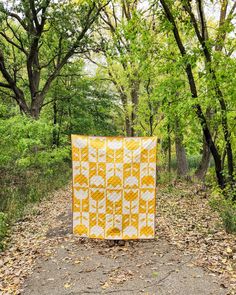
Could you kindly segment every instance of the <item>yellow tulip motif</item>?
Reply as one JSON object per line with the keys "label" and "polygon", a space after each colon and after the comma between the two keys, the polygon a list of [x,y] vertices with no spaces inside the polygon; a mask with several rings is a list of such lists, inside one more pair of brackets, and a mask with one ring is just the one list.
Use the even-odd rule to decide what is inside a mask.
{"label": "yellow tulip motif", "polygon": [[154,237],[155,231],[155,220],[156,178],[156,138],[145,137],[135,138],[107,137],[99,137],[72,135],[72,153],[73,175],[73,231],[76,235],[102,239],[149,239]]}

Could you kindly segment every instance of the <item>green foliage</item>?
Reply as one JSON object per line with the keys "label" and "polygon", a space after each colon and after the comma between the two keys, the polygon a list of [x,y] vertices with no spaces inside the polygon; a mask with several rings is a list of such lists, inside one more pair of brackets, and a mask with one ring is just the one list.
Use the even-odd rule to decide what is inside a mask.
{"label": "green foliage", "polygon": [[7,215],[5,213],[1,212],[0,213],[0,250],[2,250],[3,244],[1,243],[2,239],[6,236],[8,228],[7,219]]}
{"label": "green foliage", "polygon": [[[86,78],[74,78],[73,74],[78,74],[81,70],[83,63],[79,62],[68,66],[63,70],[62,75],[52,87],[46,100],[47,105],[43,110],[40,118],[36,120],[18,113],[17,108],[4,97],[0,103],[0,131],[1,135],[0,142],[0,184],[1,188],[0,195],[0,212],[6,215],[10,224],[24,215],[25,207],[28,203],[42,201],[51,191],[66,185],[71,177],[71,156],[70,133],[97,135],[113,135],[118,133],[122,119],[116,97],[105,85],[101,85],[96,79]],[[5,223],[2,221],[0,225],[2,232],[2,238],[5,234]]]}
{"label": "green foliage", "polygon": [[[187,157],[188,165],[190,170],[196,170],[198,168],[201,158],[201,156],[199,155],[190,155]],[[174,170],[178,169],[177,168],[177,162],[176,157],[174,157],[171,162],[171,168]]]}
{"label": "green foliage", "polygon": [[36,121],[24,116],[17,114],[7,117],[5,111],[4,105],[1,105],[0,130],[1,135],[0,144],[0,172],[1,176],[0,181],[1,190],[0,195],[0,210],[1,214],[0,227],[0,240],[6,235],[6,222],[12,223],[24,214],[24,209],[27,203],[39,201],[47,195],[50,191],[66,184],[70,175],[69,159],[70,161],[70,149],[68,145],[63,146],[56,148],[52,146],[52,140],[53,124],[44,118]]}
{"label": "green foliage", "polygon": [[236,203],[230,197],[226,199],[222,194],[218,193],[218,195],[210,200],[210,204],[212,208],[218,212],[221,218],[225,229],[227,233],[236,233]]}

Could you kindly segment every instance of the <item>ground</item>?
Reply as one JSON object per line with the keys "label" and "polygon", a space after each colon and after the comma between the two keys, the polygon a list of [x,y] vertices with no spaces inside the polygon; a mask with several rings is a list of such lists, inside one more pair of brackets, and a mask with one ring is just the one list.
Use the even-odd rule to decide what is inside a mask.
{"label": "ground", "polygon": [[124,246],[118,245],[111,247],[107,241],[97,241],[73,236],[71,232],[71,191],[69,187],[56,192],[46,200],[37,205],[28,207],[29,214],[14,226],[8,241],[8,247],[0,256],[0,291],[4,294],[23,294],[27,295],[40,294],[59,294],[153,294],[164,295],[168,294],[185,295],[208,295],[235,294],[236,276],[236,236],[226,234],[222,228],[219,218],[209,207],[206,193],[200,191],[196,188],[177,184],[173,187],[162,187],[158,191],[156,239],[151,241],[134,241],[126,242]]}

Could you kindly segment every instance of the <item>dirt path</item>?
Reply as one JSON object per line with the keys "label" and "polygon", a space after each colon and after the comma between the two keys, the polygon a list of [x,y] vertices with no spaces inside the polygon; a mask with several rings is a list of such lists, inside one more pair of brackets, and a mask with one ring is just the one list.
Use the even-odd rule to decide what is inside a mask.
{"label": "dirt path", "polygon": [[[106,242],[98,242],[79,239],[68,238],[55,248],[51,256],[39,260],[35,270],[31,277],[26,281],[24,295],[71,294],[161,294],[186,294],[197,295],[210,294],[215,295],[226,294],[225,290],[221,288],[219,283],[200,268],[195,267],[191,264],[192,256],[184,256],[181,252],[170,246],[167,242],[162,240],[141,242],[129,242],[123,247],[116,246],[111,248]],[[55,229],[48,232],[48,236],[61,234],[60,229]]]}
{"label": "dirt path", "polygon": [[165,229],[163,219],[160,235],[155,241],[140,241],[126,242],[125,246],[118,246],[110,247],[106,241],[96,241],[74,237],[71,233],[70,189],[57,191],[51,200],[42,203],[34,209],[34,215],[30,214],[21,222],[15,226],[9,249],[0,256],[0,262],[1,270],[0,274],[2,294],[19,294],[32,295],[43,294],[47,295],[76,294],[151,294],[164,295],[168,294],[185,295],[215,295],[232,294],[222,280],[216,273],[209,273],[200,267],[196,266],[196,254],[192,254],[188,251],[180,250],[168,240],[164,230],[169,231],[169,227]]}

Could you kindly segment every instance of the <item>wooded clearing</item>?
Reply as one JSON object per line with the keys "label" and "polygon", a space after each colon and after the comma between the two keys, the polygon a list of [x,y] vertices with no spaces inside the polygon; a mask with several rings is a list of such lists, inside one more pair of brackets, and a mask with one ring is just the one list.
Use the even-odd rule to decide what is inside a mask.
{"label": "wooded clearing", "polygon": [[[42,206],[49,196],[68,185],[71,180],[71,134],[103,136],[158,136],[157,186],[168,191],[165,208],[159,217],[169,221],[165,210],[169,212],[176,206],[176,194],[180,200],[176,222],[171,219],[163,239],[168,245],[177,235],[172,226],[182,227],[182,220],[192,214],[197,221],[187,225],[201,233],[202,223],[206,225],[207,235],[212,234],[205,250],[217,247],[204,257],[202,267],[207,260],[207,269],[221,275],[223,288],[231,293],[236,282],[236,250],[233,246],[236,230],[236,62],[236,1],[232,0],[96,0],[18,0],[0,1],[0,208],[0,247],[2,251],[0,281],[5,273],[7,250],[12,240],[20,235],[14,228],[24,220],[37,214],[33,206]],[[21,288],[22,278],[15,284],[7,274],[6,281],[0,283],[0,291],[13,292]],[[196,202],[199,213],[188,203],[182,202],[181,197],[185,189],[189,192],[187,200]],[[191,244],[191,228],[188,236],[179,239],[192,250],[197,246]],[[209,224],[204,212],[214,217]],[[212,269],[212,259],[217,262],[217,267]]]}

